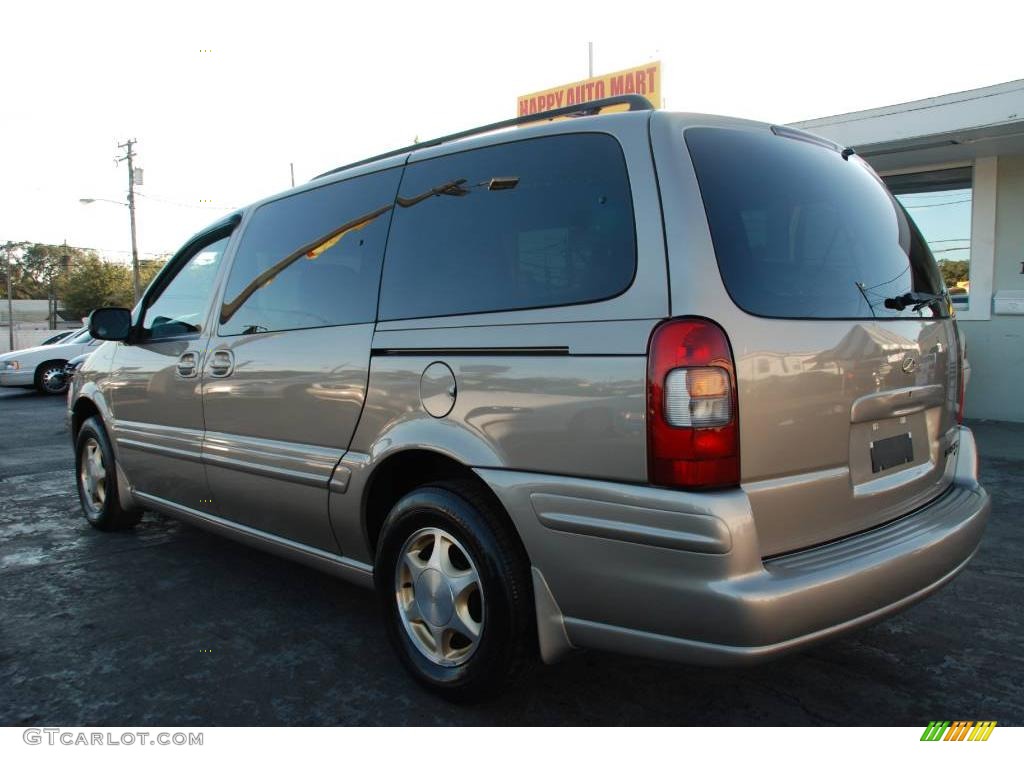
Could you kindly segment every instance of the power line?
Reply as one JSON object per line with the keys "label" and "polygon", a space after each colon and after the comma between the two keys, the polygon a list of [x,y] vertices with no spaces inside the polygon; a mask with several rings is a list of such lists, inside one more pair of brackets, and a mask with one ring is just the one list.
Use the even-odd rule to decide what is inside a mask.
{"label": "power line", "polygon": [[933,190],[907,191],[902,191],[894,193],[896,197],[901,198],[906,197],[926,195],[933,198],[941,198],[965,194],[969,195],[973,192],[971,188],[956,188],[956,189],[933,191]]}
{"label": "power line", "polygon": [[966,199],[930,204],[904,206],[907,210],[911,210],[944,206],[962,204],[971,202],[971,198],[964,198]]}

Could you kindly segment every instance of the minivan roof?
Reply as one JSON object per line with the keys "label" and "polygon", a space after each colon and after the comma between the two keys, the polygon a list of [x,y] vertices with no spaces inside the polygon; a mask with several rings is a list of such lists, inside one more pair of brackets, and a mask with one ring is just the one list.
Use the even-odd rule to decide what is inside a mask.
{"label": "minivan roof", "polygon": [[348,169],[357,167],[390,157],[409,153],[413,151],[448,143],[461,139],[512,127],[563,117],[578,117],[599,115],[601,109],[612,106],[627,105],[630,111],[649,111],[655,108],[645,97],[634,94],[625,95],[596,100],[508,119],[424,141],[339,167],[314,177],[320,179]]}
{"label": "minivan roof", "polygon": [[[679,129],[697,126],[767,129],[802,135],[839,148],[827,139],[800,130],[747,119],[701,113],[671,112],[655,109],[646,98],[632,93],[496,122],[421,142],[350,163],[320,174],[300,185],[279,192],[244,206],[217,224],[236,216],[249,214],[264,204],[349,178],[406,164],[413,154],[427,158],[501,141],[512,128],[520,128],[515,133],[517,137],[530,138],[539,135],[597,130],[611,122],[640,119],[636,112],[644,112],[652,119],[669,121]],[[627,111],[600,113],[601,108],[624,104],[630,106]],[[553,121],[557,118],[573,118],[569,120]]]}

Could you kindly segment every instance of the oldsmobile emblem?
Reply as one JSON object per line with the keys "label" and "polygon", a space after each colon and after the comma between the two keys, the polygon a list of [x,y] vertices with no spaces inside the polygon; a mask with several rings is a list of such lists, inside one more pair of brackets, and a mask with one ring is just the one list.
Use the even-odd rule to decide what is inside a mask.
{"label": "oldsmobile emblem", "polygon": [[908,355],[903,359],[901,367],[902,371],[906,374],[912,374],[917,368],[917,360],[912,356]]}

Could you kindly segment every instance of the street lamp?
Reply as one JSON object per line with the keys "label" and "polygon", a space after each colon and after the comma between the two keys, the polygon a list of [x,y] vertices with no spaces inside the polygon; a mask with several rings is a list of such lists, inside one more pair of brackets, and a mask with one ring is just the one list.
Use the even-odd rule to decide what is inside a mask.
{"label": "street lamp", "polygon": [[140,281],[138,255],[136,240],[135,220],[133,200],[128,203],[105,198],[79,198],[80,204],[87,205],[96,202],[105,202],[129,208],[131,216],[132,256],[133,283],[134,299],[135,303],[138,303],[140,296]]}
{"label": "street lamp", "polygon": [[79,202],[83,204],[90,204],[96,202],[106,202],[127,207],[127,203],[122,202],[110,199],[102,198],[80,198]]}

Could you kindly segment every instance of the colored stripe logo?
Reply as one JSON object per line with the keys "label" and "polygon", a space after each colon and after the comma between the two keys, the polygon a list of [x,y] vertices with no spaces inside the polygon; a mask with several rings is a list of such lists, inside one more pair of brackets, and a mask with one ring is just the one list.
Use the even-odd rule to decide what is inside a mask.
{"label": "colored stripe logo", "polygon": [[987,741],[998,721],[930,721],[921,737],[920,741]]}

